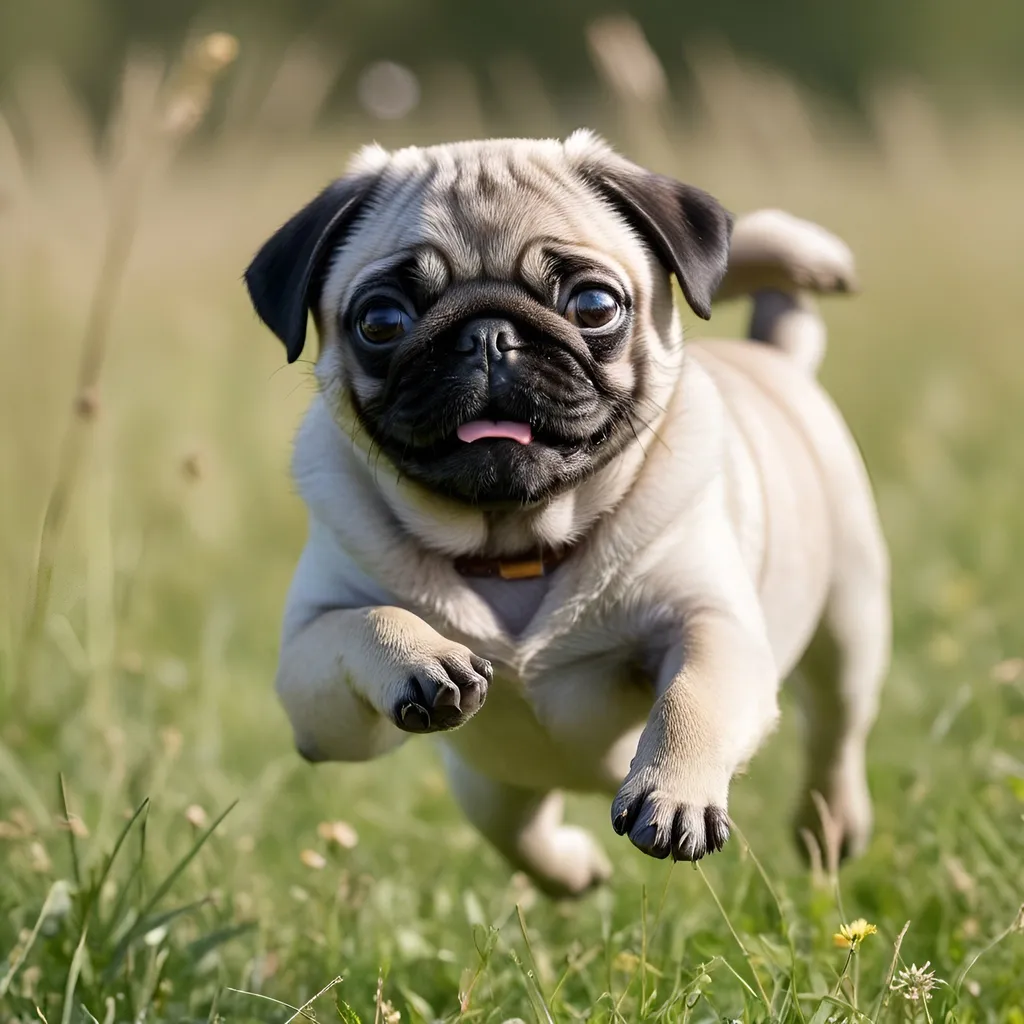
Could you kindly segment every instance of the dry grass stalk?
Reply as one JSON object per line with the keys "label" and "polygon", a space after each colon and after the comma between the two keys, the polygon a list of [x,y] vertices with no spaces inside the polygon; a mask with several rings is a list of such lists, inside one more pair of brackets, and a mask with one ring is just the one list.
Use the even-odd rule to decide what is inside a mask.
{"label": "dry grass stalk", "polygon": [[90,437],[89,426],[101,411],[99,384],[107,349],[111,319],[136,232],[143,189],[153,169],[170,158],[186,137],[200,124],[209,106],[215,79],[237,57],[237,40],[225,33],[214,33],[203,38],[188,53],[168,84],[161,108],[148,126],[148,135],[134,160],[126,158],[114,175],[118,180],[117,201],[112,204],[100,268],[89,308],[80,352],[72,411],[61,440],[56,475],[45,507],[34,576],[15,686],[27,675],[48,607],[56,555],[84,454]]}

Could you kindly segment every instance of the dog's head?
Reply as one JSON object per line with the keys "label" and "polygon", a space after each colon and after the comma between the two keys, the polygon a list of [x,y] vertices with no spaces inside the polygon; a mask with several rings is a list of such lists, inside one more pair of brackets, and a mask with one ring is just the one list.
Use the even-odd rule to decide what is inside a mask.
{"label": "dog's head", "polygon": [[309,310],[321,334],[320,382],[338,410],[345,408],[402,474],[434,492],[481,507],[528,506],[570,489],[616,458],[653,416],[678,375],[680,338],[672,307],[669,275],[674,273],[692,310],[705,319],[727,264],[731,218],[709,194],[630,164],[588,133],[579,132],[565,140],[496,140],[397,151],[363,150],[347,175],[328,187],[266,242],[245,274],[256,312],[285,344],[290,362],[302,353]]}

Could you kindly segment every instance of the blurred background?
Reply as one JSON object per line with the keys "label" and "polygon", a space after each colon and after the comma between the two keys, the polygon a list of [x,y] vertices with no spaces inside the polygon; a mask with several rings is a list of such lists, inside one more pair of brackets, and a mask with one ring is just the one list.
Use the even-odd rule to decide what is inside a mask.
{"label": "blurred background", "polygon": [[[291,437],[313,391],[309,359],[293,367],[248,306],[240,275],[260,243],[373,139],[392,146],[507,133],[549,136],[591,126],[636,161],[706,188],[737,213],[774,205],[823,224],[849,242],[858,259],[862,294],[825,301],[831,341],[821,375],[863,445],[894,559],[896,656],[871,754],[879,836],[868,859],[852,869],[850,900],[891,932],[924,914],[927,931],[909,933],[907,952],[951,972],[975,937],[993,934],[1020,895],[1024,769],[1024,443],[1024,7],[1019,0],[866,0],[846,5],[812,0],[639,0],[623,5],[575,0],[231,0],[8,0],[0,5],[0,852],[0,941],[30,929],[47,884],[68,870],[64,832],[54,826],[56,773],[63,771],[75,819],[89,837],[86,867],[108,851],[128,809],[150,796],[149,854],[164,871],[219,808],[240,797],[210,862],[180,885],[220,895],[204,906],[210,928],[258,923],[219,967],[241,986],[307,994],[342,969],[362,977],[367,999],[383,960],[440,1007],[474,955],[460,904],[471,878],[482,920],[506,895],[507,871],[453,811],[433,753],[414,744],[380,765],[308,768],[293,755],[289,728],[271,692],[280,612],[306,525],[287,478]],[[800,878],[785,826],[800,767],[793,714],[736,789],[733,811],[777,878]],[[535,911],[555,959],[587,928],[604,935],[594,909]],[[640,887],[658,868],[614,846],[621,878],[614,909],[629,937]],[[212,981],[185,954],[191,917],[170,961],[203,1016]],[[743,333],[748,311],[741,302],[717,309],[710,325],[684,318],[691,334]],[[693,931],[714,914],[703,892],[684,881],[675,919]],[[1021,963],[1007,958],[983,985],[1000,999],[1020,995]],[[58,1003],[77,935],[41,961]],[[601,800],[573,805],[612,845]],[[358,830],[343,843],[320,820],[337,814]],[[96,937],[92,960],[114,954]]]}
{"label": "blurred background", "polygon": [[382,0],[374,3],[266,0],[193,0],[133,2],[129,0],[40,0],[34,3],[7,3],[0,13],[0,80],[6,80],[28,60],[46,58],[58,65],[100,123],[111,110],[125,58],[140,47],[171,57],[191,32],[215,29],[231,31],[243,41],[243,65],[252,79],[249,101],[266,92],[297,41],[303,40],[321,59],[317,102],[325,101],[324,116],[350,114],[375,62],[398,62],[421,79],[460,73],[474,80],[473,89],[491,116],[510,114],[508,80],[519,69],[571,116],[592,106],[596,75],[587,43],[587,26],[601,16],[627,11],[642,25],[679,101],[691,100],[695,82],[694,57],[712,40],[761,65],[771,66],[804,86],[854,108],[863,107],[866,87],[883,79],[917,77],[927,82],[952,108],[991,89],[1018,98],[1024,89],[1024,13],[1014,0],[989,0],[972,6],[953,0],[865,0],[856,4],[823,5],[812,0],[782,0],[769,4],[740,0],[711,4],[688,0],[636,0],[629,4],[575,0],[495,0]]}

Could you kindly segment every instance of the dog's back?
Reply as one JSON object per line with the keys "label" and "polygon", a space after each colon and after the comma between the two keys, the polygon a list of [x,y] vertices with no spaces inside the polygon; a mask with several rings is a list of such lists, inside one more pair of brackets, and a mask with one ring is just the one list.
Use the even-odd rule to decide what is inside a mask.
{"label": "dog's back", "polygon": [[[694,339],[689,346],[690,353],[714,381],[730,414],[737,448],[757,451],[751,459],[733,455],[730,485],[737,529],[758,582],[767,624],[782,673],[788,672],[799,658],[818,622],[809,620],[805,603],[795,612],[787,595],[817,593],[821,614],[837,628],[860,632],[855,595],[863,589],[872,595],[884,593],[888,582],[888,556],[867,473],[857,445],[838,408],[814,377],[825,351],[826,327],[816,304],[816,294],[845,293],[856,290],[853,254],[843,242],[820,227],[778,211],[765,210],[740,218],[733,233],[728,275],[717,295],[720,300],[749,294],[753,304],[748,340]],[[888,612],[865,600],[866,616],[881,623]],[[888,630],[879,626],[869,631],[882,638],[876,646],[884,646]],[[756,475],[744,477],[743,464],[757,467]]]}

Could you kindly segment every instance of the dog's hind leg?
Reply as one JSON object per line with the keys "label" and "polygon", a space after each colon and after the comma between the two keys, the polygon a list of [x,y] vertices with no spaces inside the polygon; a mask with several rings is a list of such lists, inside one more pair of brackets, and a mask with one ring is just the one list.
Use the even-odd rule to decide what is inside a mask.
{"label": "dog's hind leg", "polygon": [[469,820],[511,864],[527,873],[539,888],[554,897],[577,897],[609,878],[611,873],[610,863],[594,837],[584,829],[563,823],[563,795],[558,791],[540,792],[497,782],[479,773],[446,747],[445,762],[454,796]]}
{"label": "dog's hind leg", "polygon": [[[796,822],[800,845],[812,834],[827,855],[856,855],[864,849],[872,829],[872,810],[865,765],[866,740],[877,713],[879,694],[889,665],[891,628],[888,559],[873,513],[867,519],[854,515],[860,527],[853,539],[838,545],[837,575],[818,634],[801,662],[796,679],[805,713],[807,730],[805,791]],[[823,798],[832,827],[822,820],[822,808],[815,794]]]}

